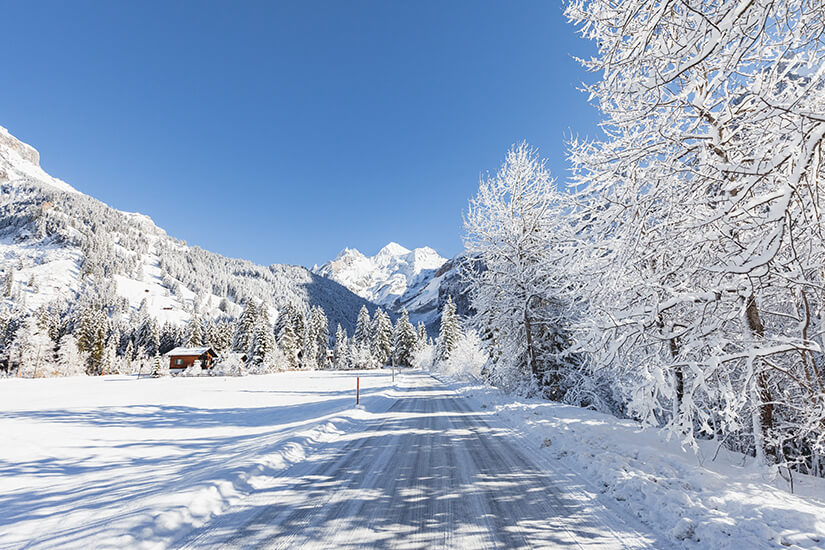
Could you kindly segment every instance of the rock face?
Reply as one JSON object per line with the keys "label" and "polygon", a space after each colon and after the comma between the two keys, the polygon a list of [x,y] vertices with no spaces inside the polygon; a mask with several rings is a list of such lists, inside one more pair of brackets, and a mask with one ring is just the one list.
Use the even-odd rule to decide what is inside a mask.
{"label": "rock face", "polygon": [[36,149],[14,137],[4,128],[0,125],[0,183],[29,181],[48,185],[65,192],[76,193],[77,191],[66,183],[47,174],[40,166],[40,155]]}
{"label": "rock face", "polygon": [[0,147],[14,152],[24,160],[39,167],[40,159],[39,152],[33,147],[20,141],[9,133],[5,128],[0,127]]}

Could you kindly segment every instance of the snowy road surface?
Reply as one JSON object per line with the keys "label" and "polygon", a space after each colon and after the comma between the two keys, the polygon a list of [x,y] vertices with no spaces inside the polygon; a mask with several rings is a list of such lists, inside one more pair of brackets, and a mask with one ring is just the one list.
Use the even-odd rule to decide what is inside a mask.
{"label": "snowy road surface", "polygon": [[655,534],[645,532],[641,525],[601,505],[580,477],[539,457],[540,441],[521,440],[508,429],[498,424],[488,411],[471,411],[461,398],[427,375],[410,373],[402,377],[406,390],[388,411],[366,421],[364,429],[345,437],[283,472],[266,486],[174,545],[190,548],[313,548],[427,548],[438,547],[473,548],[570,547],[577,548],[639,548],[662,547]]}

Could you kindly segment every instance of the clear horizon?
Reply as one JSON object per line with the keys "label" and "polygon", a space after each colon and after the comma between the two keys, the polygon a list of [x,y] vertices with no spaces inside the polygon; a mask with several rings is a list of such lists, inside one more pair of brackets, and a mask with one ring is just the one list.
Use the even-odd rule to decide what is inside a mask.
{"label": "clear horizon", "polygon": [[51,175],[116,208],[146,214],[171,235],[223,255],[249,259],[257,263],[322,264],[349,246],[369,256],[393,240],[409,249],[429,246],[448,259],[462,250],[462,213],[476,190],[480,174],[497,170],[509,145],[524,140],[539,148],[558,180],[566,178],[565,137],[596,134],[598,112],[576,88],[587,76],[572,56],[591,54],[591,47],[563,17],[561,6],[534,1],[511,5],[459,2],[445,7],[431,1],[414,5],[374,3],[250,3],[228,9],[217,3],[167,5],[156,1],[140,5],[43,2],[36,5],[11,4],[5,7],[7,42],[19,46],[6,60],[4,84],[0,89],[0,125],[41,152],[41,165]]}

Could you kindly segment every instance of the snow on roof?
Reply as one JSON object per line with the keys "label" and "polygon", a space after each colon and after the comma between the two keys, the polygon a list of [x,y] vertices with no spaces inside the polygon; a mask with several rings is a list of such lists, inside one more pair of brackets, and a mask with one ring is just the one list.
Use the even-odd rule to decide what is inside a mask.
{"label": "snow on roof", "polygon": [[197,356],[201,355],[210,350],[210,347],[178,347],[165,354],[171,356]]}

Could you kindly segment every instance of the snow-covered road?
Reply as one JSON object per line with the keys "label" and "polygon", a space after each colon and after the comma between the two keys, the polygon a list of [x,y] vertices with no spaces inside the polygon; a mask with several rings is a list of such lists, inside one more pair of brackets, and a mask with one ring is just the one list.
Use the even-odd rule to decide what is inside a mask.
{"label": "snow-covered road", "polygon": [[487,411],[472,411],[463,399],[429,375],[409,372],[401,378],[402,394],[388,410],[365,422],[364,429],[349,434],[282,472],[261,489],[174,545],[192,548],[234,547],[315,548],[424,548],[443,547],[466,548],[576,547],[591,548],[637,548],[662,547],[663,542],[635,521],[603,506],[583,479],[562,466],[542,458],[541,441],[523,441]]}

